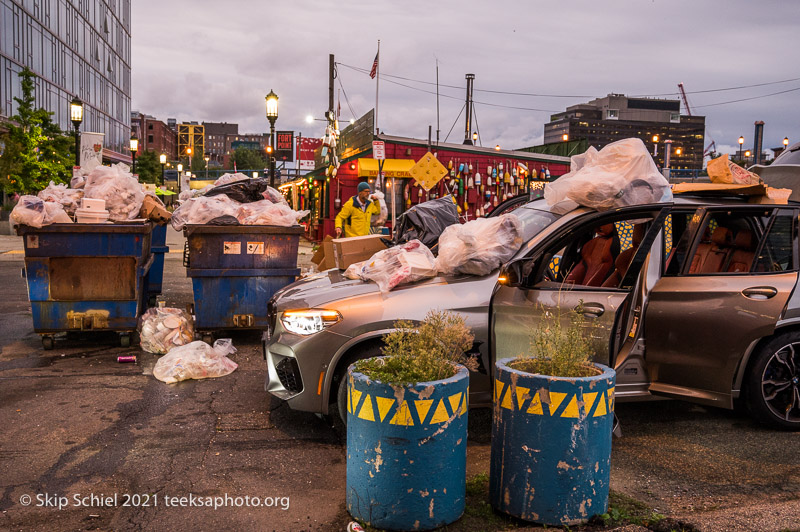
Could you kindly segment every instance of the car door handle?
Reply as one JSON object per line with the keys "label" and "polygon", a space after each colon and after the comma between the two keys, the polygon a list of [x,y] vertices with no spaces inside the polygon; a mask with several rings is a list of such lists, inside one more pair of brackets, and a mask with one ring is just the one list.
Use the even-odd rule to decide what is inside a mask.
{"label": "car door handle", "polygon": [[599,304],[593,303],[589,303],[587,304],[582,304],[575,307],[574,311],[582,314],[587,317],[592,318],[597,318],[601,316],[605,311],[604,306]]}
{"label": "car door handle", "polygon": [[772,287],[753,287],[742,290],[742,294],[746,297],[755,300],[764,300],[769,299],[775,296],[778,292],[776,288]]}

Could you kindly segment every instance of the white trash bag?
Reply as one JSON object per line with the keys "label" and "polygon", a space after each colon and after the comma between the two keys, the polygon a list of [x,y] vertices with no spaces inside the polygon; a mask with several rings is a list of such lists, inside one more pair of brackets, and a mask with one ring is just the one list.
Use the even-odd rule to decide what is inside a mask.
{"label": "white trash bag", "polygon": [[190,316],[185,311],[175,308],[160,307],[148,309],[142,316],[139,329],[141,348],[148,353],[165,354],[175,347],[185,345],[193,341],[194,337],[193,323]]}
{"label": "white trash bag", "polygon": [[218,186],[228,184],[234,182],[250,179],[246,174],[240,173],[226,173],[219,177],[213,184],[213,186]]}
{"label": "white trash bag", "polygon": [[602,211],[630,205],[671,201],[672,195],[668,181],[659,171],[643,141],[637,138],[628,138],[610,144],[598,151],[592,146],[583,154],[572,157],[570,172],[560,177],[545,187],[544,196],[553,213],[563,214],[576,208],[580,205]]}
{"label": "white trash bag", "polygon": [[183,380],[213,378],[227,375],[233,372],[239,365],[229,359],[228,355],[237,352],[230,339],[220,339],[215,341],[213,347],[201,341],[195,341],[183,346],[175,347],[157,361],[152,373],[157,379],[167,383],[175,383]]}
{"label": "white trash bag", "polygon": [[236,216],[242,225],[269,225],[290,227],[298,224],[298,221],[308,215],[311,212],[307,210],[301,211],[296,211],[292,209],[287,204],[279,203],[274,203],[267,199],[241,205]]}
{"label": "white trash bag", "polygon": [[438,253],[436,260],[437,269],[442,273],[447,274],[458,273],[481,276],[489,274],[514,256],[522,244],[522,224],[515,214],[506,214],[501,216],[490,218],[481,218],[462,224],[456,224],[446,227],[439,238]]}
{"label": "white trash bag", "polygon": [[87,177],[84,189],[86,198],[105,200],[106,208],[109,212],[109,219],[116,221],[124,221],[138,218],[144,198],[144,193],[141,185],[135,177],[131,174],[127,165],[119,163],[111,166],[98,166],[91,171]]}
{"label": "white trash bag", "polygon": [[38,197],[46,201],[60,203],[68,214],[73,215],[80,205],[81,198],[84,196],[84,190],[68,188],[66,184],[60,184],[56,185],[52,180],[49,185],[37,194]]}
{"label": "white trash bag", "polygon": [[224,195],[216,196],[201,196],[187,200],[178,207],[173,213],[170,222],[173,228],[180,232],[186,224],[204,224],[216,218],[223,216],[229,216],[236,217],[240,207],[239,203]]}
{"label": "white trash bag", "polygon": [[45,201],[37,196],[25,195],[19,198],[18,202],[13,209],[10,215],[10,219],[13,225],[27,225],[32,227],[39,228],[55,223],[72,223],[73,221],[67,214],[60,203]]}
{"label": "white trash bag", "polygon": [[382,292],[387,292],[399,285],[410,283],[427,278],[435,277],[437,273],[434,257],[429,248],[417,240],[412,240],[407,243],[377,252],[370,259],[351,265],[344,274],[349,278],[358,278],[364,281],[374,281]]}

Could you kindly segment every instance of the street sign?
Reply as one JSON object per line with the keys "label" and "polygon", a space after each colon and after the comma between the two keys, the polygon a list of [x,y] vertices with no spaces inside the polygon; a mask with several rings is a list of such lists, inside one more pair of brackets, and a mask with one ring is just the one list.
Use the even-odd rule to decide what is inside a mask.
{"label": "street sign", "polygon": [[439,162],[433,154],[429,151],[408,171],[419,186],[428,191],[442,179],[448,172],[446,168]]}
{"label": "street sign", "polygon": [[373,159],[381,160],[385,160],[386,156],[385,155],[385,143],[382,141],[373,141],[372,144],[373,155]]}
{"label": "street sign", "polygon": [[276,144],[275,155],[276,159],[290,162],[294,161],[293,150],[294,141],[293,138],[293,131],[276,131]]}

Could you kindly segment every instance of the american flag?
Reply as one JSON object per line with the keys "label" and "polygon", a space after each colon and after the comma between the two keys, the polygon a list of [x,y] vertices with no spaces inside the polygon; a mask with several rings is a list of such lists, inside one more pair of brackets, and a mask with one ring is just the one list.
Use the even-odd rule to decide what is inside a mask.
{"label": "american flag", "polygon": [[370,76],[373,80],[376,77],[378,68],[379,56],[379,52],[377,52],[370,72]]}

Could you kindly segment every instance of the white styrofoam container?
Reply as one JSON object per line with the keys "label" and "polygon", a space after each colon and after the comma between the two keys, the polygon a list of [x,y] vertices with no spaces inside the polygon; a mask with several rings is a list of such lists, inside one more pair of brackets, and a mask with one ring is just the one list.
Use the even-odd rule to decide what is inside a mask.
{"label": "white styrofoam container", "polygon": [[78,210],[97,212],[107,212],[105,209],[105,199],[94,199],[82,197],[81,209]]}
{"label": "white styrofoam container", "polygon": [[107,221],[109,217],[109,212],[105,210],[101,211],[96,211],[88,209],[80,208],[77,209],[75,214],[77,223],[103,223]]}

